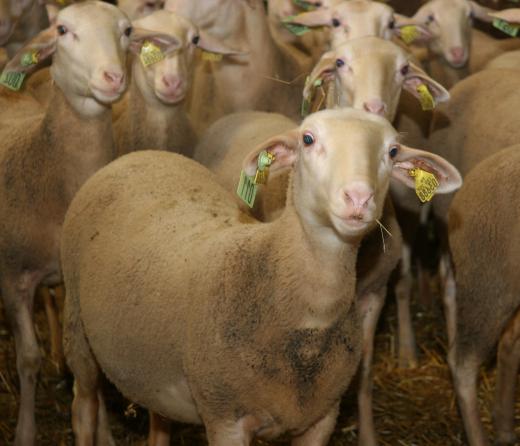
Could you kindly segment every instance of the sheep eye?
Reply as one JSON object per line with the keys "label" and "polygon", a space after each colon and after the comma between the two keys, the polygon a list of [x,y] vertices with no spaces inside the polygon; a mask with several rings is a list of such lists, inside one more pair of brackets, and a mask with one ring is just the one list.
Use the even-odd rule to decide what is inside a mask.
{"label": "sheep eye", "polygon": [[132,32],[132,27],[129,27],[125,29],[124,33],[128,38],[131,34]]}
{"label": "sheep eye", "polygon": [[334,27],[339,27],[340,25],[340,21],[338,19],[334,18],[332,21],[333,28]]}
{"label": "sheep eye", "polygon": [[406,65],[402,67],[400,71],[403,76],[405,76],[409,73],[410,67],[409,65]]}
{"label": "sheep eye", "polygon": [[303,137],[303,139],[304,145],[309,146],[313,144],[314,143],[314,139],[313,135],[309,133],[305,133]]}
{"label": "sheep eye", "polygon": [[345,64],[345,62],[341,59],[337,59],[335,63],[337,68],[340,68],[344,66]]}
{"label": "sheep eye", "polygon": [[389,152],[389,154],[392,159],[396,157],[398,153],[398,146],[392,146]]}
{"label": "sheep eye", "polygon": [[198,36],[194,36],[192,39],[192,43],[195,45],[197,45],[198,44],[200,40],[200,36],[196,35]]}
{"label": "sheep eye", "polygon": [[388,25],[388,26],[390,29],[394,29],[395,27],[395,20],[391,20]]}
{"label": "sheep eye", "polygon": [[59,35],[64,35],[66,34],[68,30],[67,29],[64,25],[58,25],[57,27],[57,31]]}
{"label": "sheep eye", "polygon": [[435,15],[431,14],[427,17],[427,19],[426,23],[428,24],[434,22],[435,20],[434,16]]}

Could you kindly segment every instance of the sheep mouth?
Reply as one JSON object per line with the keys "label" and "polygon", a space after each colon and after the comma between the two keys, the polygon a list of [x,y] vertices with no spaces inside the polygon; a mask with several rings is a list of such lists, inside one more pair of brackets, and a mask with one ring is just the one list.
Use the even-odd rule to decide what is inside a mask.
{"label": "sheep mouth", "polygon": [[161,101],[166,104],[171,105],[175,105],[181,102],[185,99],[187,93],[183,92],[166,93],[164,92],[156,91],[156,95],[159,99]]}
{"label": "sheep mouth", "polygon": [[111,89],[107,89],[107,90],[96,87],[91,87],[92,93],[96,100],[102,103],[106,104],[110,104],[115,102],[120,99],[121,96],[124,91],[124,87],[116,89],[117,90]]}

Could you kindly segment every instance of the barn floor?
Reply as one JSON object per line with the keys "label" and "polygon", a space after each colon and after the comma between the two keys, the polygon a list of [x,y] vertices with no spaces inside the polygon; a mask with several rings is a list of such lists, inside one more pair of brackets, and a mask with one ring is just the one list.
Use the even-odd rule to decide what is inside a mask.
{"label": "barn floor", "polygon": [[[439,302],[424,305],[414,303],[414,318],[420,355],[419,368],[412,370],[399,369],[395,359],[396,328],[395,303],[390,297],[381,319],[377,341],[375,367],[375,421],[381,445],[402,446],[444,446],[465,444],[461,421],[456,407],[445,357],[446,340],[442,313]],[[39,432],[38,444],[43,446],[52,445],[72,445],[70,421],[71,386],[70,377],[65,380],[58,378],[49,360],[45,358],[37,396],[37,421]],[[15,427],[18,396],[14,345],[4,319],[0,315],[0,445],[12,442]],[[108,399],[114,436],[120,445],[144,445],[147,427],[146,411],[128,405],[124,399],[111,390]],[[345,397],[335,433],[330,444],[334,446],[357,445],[355,393],[351,391]],[[206,444],[203,428],[180,425],[174,425],[172,444],[195,446]],[[492,399],[494,386],[494,373],[491,367],[483,372],[480,393],[482,410],[486,424],[490,425],[490,403]],[[39,338],[44,349],[48,346],[47,325],[43,310],[37,306],[36,311]],[[255,445],[268,445],[259,440]],[[288,444],[282,440],[275,444]]]}

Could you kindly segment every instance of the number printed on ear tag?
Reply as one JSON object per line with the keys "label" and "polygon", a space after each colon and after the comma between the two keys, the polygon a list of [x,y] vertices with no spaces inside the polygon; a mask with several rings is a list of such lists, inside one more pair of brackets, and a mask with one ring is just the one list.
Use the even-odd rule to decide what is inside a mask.
{"label": "number printed on ear tag", "polygon": [[414,25],[407,25],[400,28],[400,37],[406,44],[410,44],[418,38],[420,34],[416,26]]}
{"label": "number printed on ear tag", "polygon": [[238,196],[251,208],[253,207],[255,201],[257,190],[257,186],[254,182],[254,179],[246,174],[243,170],[241,173],[240,180],[238,185],[237,192]]}
{"label": "number printed on ear tag", "polygon": [[22,72],[7,72],[3,71],[0,77],[0,84],[14,91],[19,91],[22,85],[25,78],[26,74]]}
{"label": "number printed on ear tag", "polygon": [[520,30],[520,26],[511,24],[501,19],[495,18],[493,21],[493,26],[498,29],[507,34],[513,37],[517,36]]}
{"label": "number printed on ear tag", "polygon": [[415,178],[415,187],[416,193],[422,203],[428,202],[432,199],[436,192],[439,186],[439,183],[436,177],[432,174],[426,171],[419,168],[414,168],[409,171],[409,175]]}
{"label": "number printed on ear tag", "polygon": [[423,84],[421,84],[416,89],[420,96],[419,97],[422,109],[426,111],[433,110],[435,107],[435,101],[427,85]]}
{"label": "number printed on ear tag", "polygon": [[140,55],[140,59],[144,67],[147,67],[158,62],[162,61],[165,57],[160,47],[156,45],[150,41],[145,41],[141,49]]}
{"label": "number printed on ear tag", "polygon": [[221,54],[205,51],[203,51],[202,54],[202,60],[216,62],[222,61],[223,55]]}

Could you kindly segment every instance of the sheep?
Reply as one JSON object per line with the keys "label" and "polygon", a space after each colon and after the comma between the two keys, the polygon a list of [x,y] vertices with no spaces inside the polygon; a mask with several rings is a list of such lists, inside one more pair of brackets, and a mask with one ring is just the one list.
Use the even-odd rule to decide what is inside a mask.
{"label": "sheep", "polygon": [[514,429],[515,389],[520,356],[518,349],[519,329],[520,285],[517,266],[520,260],[520,207],[517,202],[520,191],[518,179],[520,172],[520,145],[516,144],[498,152],[482,161],[467,175],[464,186],[456,195],[449,210],[449,242],[456,273],[456,298],[447,313],[449,340],[448,359],[468,441],[471,446],[481,446],[489,444],[479,414],[477,391],[479,370],[498,342],[497,363],[497,377],[493,415],[496,445],[517,445]]}
{"label": "sheep", "polygon": [[[190,112],[196,129],[199,133],[220,117],[235,111],[248,110],[275,111],[294,118],[299,117],[299,100],[306,73],[310,68],[310,61],[293,52],[286,46],[278,46],[271,35],[265,10],[262,0],[168,0],[165,6],[166,9],[188,18],[202,31],[220,39],[229,47],[239,50],[244,54],[219,61],[209,61],[200,65],[196,71],[192,96],[190,100]],[[213,105],[208,108],[208,101]]]}
{"label": "sheep", "polygon": [[4,88],[0,98],[3,107],[7,104],[10,112],[0,122],[0,137],[3,142],[0,152],[0,213],[3,217],[0,226],[0,287],[6,315],[14,335],[21,392],[15,445],[29,445],[34,443],[36,429],[34,415],[34,391],[41,360],[32,318],[34,292],[38,285],[54,286],[61,282],[59,251],[61,227],[65,212],[76,191],[89,176],[114,158],[111,124],[110,104],[119,98],[126,87],[125,60],[131,29],[130,23],[124,14],[112,5],[100,2],[85,2],[69,6],[58,13],[56,26],[43,31],[23,47],[5,68],[4,73],[19,73],[10,77],[18,79],[38,66],[27,62],[27,54],[31,55],[33,62],[42,63],[52,58],[52,98],[47,108],[41,108],[37,102],[24,95],[19,95]]}
{"label": "sheep", "polygon": [[156,11],[164,8],[164,0],[118,0],[117,5],[132,21],[135,20],[140,19]]}
{"label": "sheep", "polygon": [[96,412],[104,407],[99,397],[98,379],[101,370],[126,396],[163,417],[205,425],[210,445],[249,445],[253,436],[273,438],[286,431],[294,437],[292,445],[325,445],[333,429],[341,396],[357,368],[361,345],[360,322],[355,298],[357,250],[362,237],[372,230],[382,211],[391,176],[413,187],[409,171],[415,166],[430,170],[439,178],[441,192],[460,187],[460,176],[448,163],[432,154],[398,144],[398,134],[385,119],[361,110],[324,110],[307,117],[300,126],[262,142],[244,161],[244,175],[254,175],[260,153],[267,151],[274,156],[271,172],[294,165],[286,208],[279,220],[261,225],[240,211],[232,195],[220,186],[216,177],[197,163],[172,153],[152,151],[137,152],[120,158],[93,176],[76,196],[68,212],[64,226],[61,250],[67,291],[64,320],[65,355],[75,378],[73,428],[78,444],[88,443],[97,435],[109,436],[106,423],[96,426]]}
{"label": "sheep", "polygon": [[291,18],[290,23],[311,27],[320,27],[325,26],[330,28],[332,50],[349,39],[367,36],[375,36],[390,40],[393,36],[402,37],[404,26],[414,26],[414,32],[413,41],[421,41],[430,37],[428,30],[422,24],[416,23],[413,20],[395,13],[390,6],[369,0],[351,0],[338,3],[330,8],[324,8],[313,11],[302,13]]}

